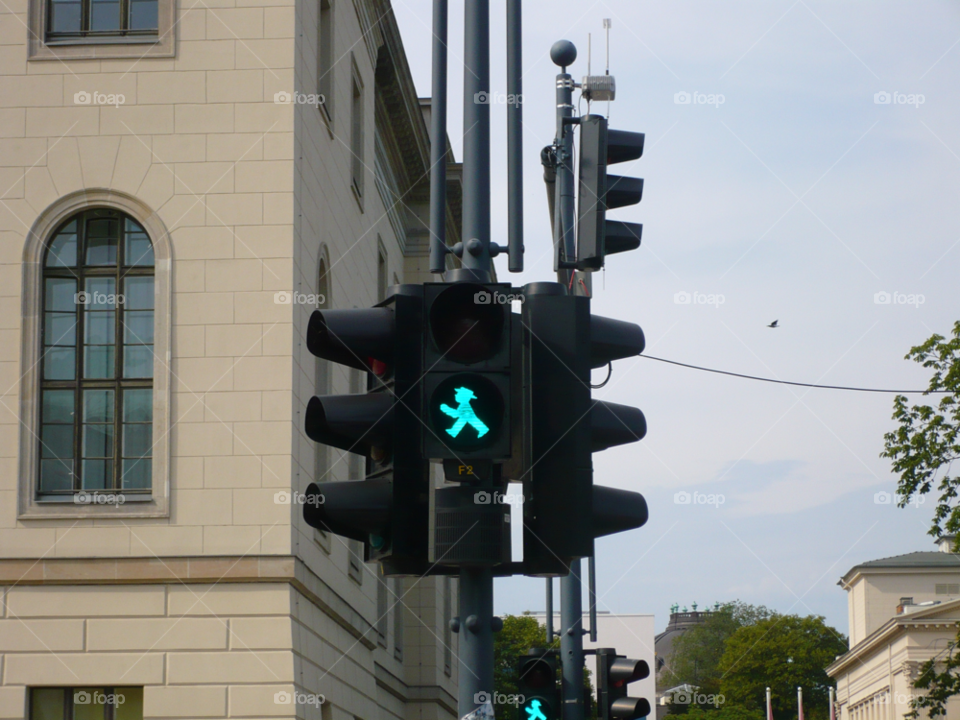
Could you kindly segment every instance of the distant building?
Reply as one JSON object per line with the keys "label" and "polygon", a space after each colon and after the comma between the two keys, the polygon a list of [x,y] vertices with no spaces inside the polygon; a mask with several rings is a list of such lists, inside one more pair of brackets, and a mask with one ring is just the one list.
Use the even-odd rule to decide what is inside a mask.
{"label": "distant building", "polygon": [[[671,613],[666,629],[655,637],[656,674],[668,669],[673,650],[674,641],[691,628],[703,622],[711,611],[697,611],[695,602],[693,612],[687,612],[685,607],[681,612],[678,605],[671,606]],[[660,718],[667,714],[667,696],[672,694],[676,690],[692,690],[693,686],[685,684],[676,688],[668,688],[662,689],[657,693],[656,716]]]}
{"label": "distant building", "polygon": [[[890,720],[901,717],[910,710],[910,701],[915,695],[912,684],[922,663],[944,651],[955,638],[960,617],[960,555],[952,552],[953,536],[939,539],[939,552],[916,552],[868,562],[853,567],[837,583],[847,591],[850,630],[849,651],[838,658],[826,671],[837,683],[838,720]],[[960,697],[948,702],[947,720],[960,719]]]}

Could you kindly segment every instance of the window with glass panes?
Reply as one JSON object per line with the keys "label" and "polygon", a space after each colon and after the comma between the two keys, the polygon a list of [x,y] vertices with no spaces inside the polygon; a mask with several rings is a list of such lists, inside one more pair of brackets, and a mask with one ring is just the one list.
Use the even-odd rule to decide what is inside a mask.
{"label": "window with glass panes", "polygon": [[44,262],[38,495],[46,499],[98,491],[148,494],[151,489],[153,408],[154,249],[144,229],[132,219],[114,210],[89,210],[75,216],[61,226],[48,245]]}
{"label": "window with glass panes", "polygon": [[158,35],[158,0],[46,0],[48,4],[46,36],[47,41],[62,39],[125,36],[132,37]]}
{"label": "window with glass panes", "polygon": [[30,697],[29,720],[143,720],[143,687],[35,687],[30,689]]}

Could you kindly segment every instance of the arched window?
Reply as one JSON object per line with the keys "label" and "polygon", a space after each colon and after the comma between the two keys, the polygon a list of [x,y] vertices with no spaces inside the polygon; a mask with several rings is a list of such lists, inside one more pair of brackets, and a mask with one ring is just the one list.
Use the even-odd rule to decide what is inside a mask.
{"label": "arched window", "polygon": [[42,280],[39,445],[37,497],[51,499],[83,492],[97,492],[150,495],[152,487],[154,330],[155,326],[154,247],[144,228],[124,213],[110,209],[90,209],[72,216],[55,231],[43,255]]}

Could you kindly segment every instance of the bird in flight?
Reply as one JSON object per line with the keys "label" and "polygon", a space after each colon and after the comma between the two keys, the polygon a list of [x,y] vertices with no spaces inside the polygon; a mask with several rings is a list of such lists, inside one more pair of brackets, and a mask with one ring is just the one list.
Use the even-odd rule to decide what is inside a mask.
{"label": "bird in flight", "polygon": [[779,321],[777,320],[772,321],[767,327],[772,328],[777,328],[779,327],[778,323]]}

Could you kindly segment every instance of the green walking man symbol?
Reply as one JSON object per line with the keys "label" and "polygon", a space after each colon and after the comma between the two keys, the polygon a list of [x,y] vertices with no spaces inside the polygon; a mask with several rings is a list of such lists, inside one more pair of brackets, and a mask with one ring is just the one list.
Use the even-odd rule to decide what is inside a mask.
{"label": "green walking man symbol", "polygon": [[527,720],[547,720],[546,715],[542,712],[540,700],[535,699],[531,701],[529,706],[524,709],[527,715]]}
{"label": "green walking man symbol", "polygon": [[477,432],[479,438],[484,436],[489,430],[488,426],[479,419],[471,405],[471,401],[478,398],[470,389],[464,387],[455,388],[455,399],[458,405],[455,409],[444,403],[440,405],[440,410],[449,417],[457,419],[454,425],[446,430],[449,435],[456,438],[467,424],[471,425]]}

